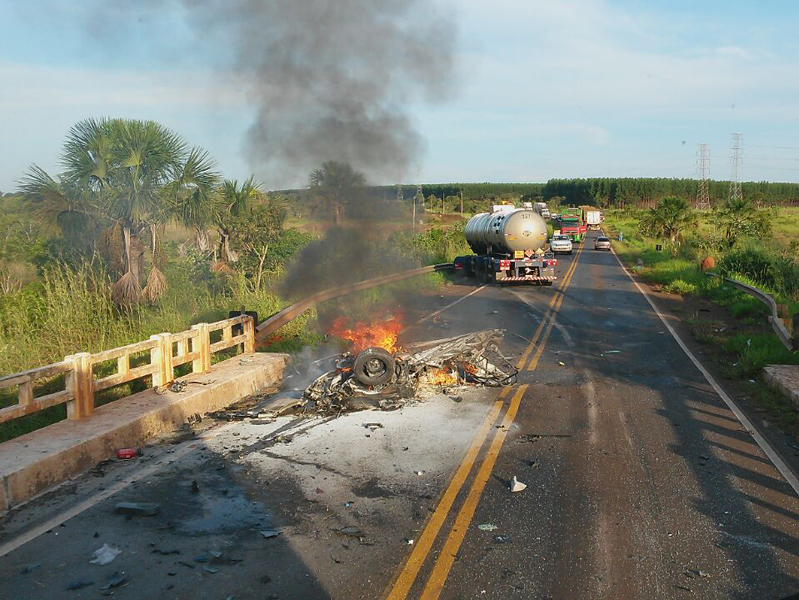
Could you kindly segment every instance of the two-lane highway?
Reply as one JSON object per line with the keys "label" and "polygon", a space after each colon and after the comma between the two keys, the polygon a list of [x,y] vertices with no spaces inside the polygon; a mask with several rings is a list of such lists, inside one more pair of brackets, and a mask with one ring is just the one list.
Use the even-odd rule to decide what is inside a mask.
{"label": "two-lane highway", "polygon": [[[593,236],[572,256],[561,258],[556,285],[544,288],[454,285],[407,308],[408,316],[423,320],[403,333],[404,340],[433,339],[489,327],[507,329],[503,349],[521,368],[517,385],[500,390],[474,390],[460,397],[438,396],[391,413],[354,413],[334,419],[282,418],[273,423],[234,423],[208,430],[195,440],[149,450],[150,464],[165,460],[154,472],[0,557],[0,598],[96,598],[108,577],[118,570],[131,578],[113,594],[121,598],[620,598],[782,598],[799,591],[799,497],[679,345],[611,253],[593,251]],[[3,521],[0,544],[18,539],[46,519],[55,519],[80,500],[91,499],[115,482],[135,479],[136,465],[121,465],[99,478],[85,478],[74,484],[75,499],[61,492],[15,512]],[[122,500],[157,501],[163,506],[158,516],[126,520],[113,512],[113,503]],[[124,551],[108,568],[87,564],[92,552],[106,542]],[[512,494],[508,482],[515,476],[528,488]],[[92,582],[81,590],[64,591],[74,581]],[[21,575],[28,564],[42,565]],[[281,531],[275,538],[260,532]]]}

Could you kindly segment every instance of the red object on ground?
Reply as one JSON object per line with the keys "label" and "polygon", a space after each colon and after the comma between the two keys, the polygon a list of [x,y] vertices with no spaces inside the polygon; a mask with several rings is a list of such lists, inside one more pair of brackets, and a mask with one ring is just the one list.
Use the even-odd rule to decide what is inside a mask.
{"label": "red object on ground", "polygon": [[139,452],[134,448],[124,448],[118,450],[117,455],[117,459],[128,459],[133,458],[139,455]]}

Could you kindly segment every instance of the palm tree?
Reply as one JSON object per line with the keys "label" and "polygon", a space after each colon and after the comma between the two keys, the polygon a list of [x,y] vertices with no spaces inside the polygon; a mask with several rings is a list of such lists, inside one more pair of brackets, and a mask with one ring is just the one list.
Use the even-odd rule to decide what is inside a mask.
{"label": "palm tree", "polygon": [[86,232],[96,225],[100,216],[96,206],[92,202],[91,196],[63,179],[56,180],[35,164],[22,179],[19,190],[27,200],[28,208],[37,220],[46,225],[53,226],[64,239],[76,245],[86,244]]}
{"label": "palm tree", "polygon": [[[211,193],[218,179],[213,162],[204,150],[189,147],[177,134],[153,121],[110,119],[86,119],[72,127],[67,136],[62,157],[65,169],[61,184],[111,225],[104,234],[108,239],[119,238],[123,251],[123,274],[112,288],[113,297],[120,306],[129,306],[137,302],[143,293],[154,302],[166,289],[166,281],[159,267],[163,257],[159,257],[158,230],[170,219],[195,227],[211,218]],[[34,164],[23,183],[23,194],[32,203],[41,202],[48,197],[50,205],[57,206],[52,178]],[[141,236],[150,238],[153,251],[153,263],[145,289],[141,288],[143,244]]]}
{"label": "palm tree", "polygon": [[350,164],[333,161],[325,161],[320,168],[313,171],[310,176],[311,187],[317,189],[325,199],[328,205],[328,209],[333,212],[335,225],[339,225],[343,222],[345,210],[345,203],[350,200],[356,189],[365,186],[365,176],[361,173],[354,170]]}
{"label": "palm tree", "polygon": [[739,235],[765,235],[771,230],[771,224],[766,211],[759,210],[751,198],[731,198],[722,206],[715,211],[716,222],[724,232],[724,239],[729,247],[733,247]]}
{"label": "palm tree", "polygon": [[232,233],[230,223],[230,217],[237,217],[251,210],[253,202],[257,199],[260,192],[260,185],[252,176],[239,185],[238,180],[225,180],[219,191],[220,200],[216,211],[215,220],[220,239],[219,244],[219,253],[224,262],[236,262],[239,254],[230,247],[230,238]]}
{"label": "palm tree", "polygon": [[649,209],[640,222],[639,226],[643,234],[653,237],[660,237],[667,238],[676,248],[682,239],[682,231],[697,224],[698,217],[685,199],[673,196],[662,198],[655,208]]}

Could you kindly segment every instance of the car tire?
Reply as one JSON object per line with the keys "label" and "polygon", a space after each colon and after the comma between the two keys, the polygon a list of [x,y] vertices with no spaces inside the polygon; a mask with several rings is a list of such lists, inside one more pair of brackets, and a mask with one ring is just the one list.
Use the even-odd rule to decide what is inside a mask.
{"label": "car tire", "polygon": [[389,352],[382,348],[378,347],[371,347],[364,350],[357,355],[353,368],[353,374],[357,380],[366,385],[372,386],[381,385],[389,382],[394,377],[395,363],[395,359]]}

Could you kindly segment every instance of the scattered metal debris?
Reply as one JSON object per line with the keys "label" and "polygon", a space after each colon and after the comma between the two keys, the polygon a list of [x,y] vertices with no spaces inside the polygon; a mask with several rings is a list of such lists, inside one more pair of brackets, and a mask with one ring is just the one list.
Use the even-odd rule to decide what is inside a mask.
{"label": "scattered metal debris", "polygon": [[282,531],[271,529],[267,530],[260,530],[259,532],[265,539],[269,539],[274,538],[280,535],[281,535]]}
{"label": "scattered metal debris", "polygon": [[160,505],[156,503],[121,502],[116,504],[115,509],[117,513],[133,516],[155,516],[160,510]]}
{"label": "scattered metal debris", "polygon": [[357,537],[364,535],[361,530],[358,526],[346,526],[337,530],[338,533],[343,535]]}
{"label": "scattered metal debris", "polygon": [[527,485],[519,481],[514,475],[510,483],[510,491],[514,493],[520,492],[527,488]]}
{"label": "scattered metal debris", "polygon": [[108,578],[105,585],[104,585],[99,589],[104,590],[109,590],[113,588],[121,587],[125,585],[129,582],[130,578],[125,572],[116,571]]}
{"label": "scattered metal debris", "polygon": [[110,546],[105,543],[102,547],[94,551],[90,564],[97,564],[103,566],[111,563],[121,552],[121,550]]}
{"label": "scattered metal debris", "polygon": [[33,563],[25,566],[20,572],[21,575],[25,575],[30,573],[36,570],[41,567],[41,563]]}
{"label": "scattered metal debris", "polygon": [[349,353],[336,356],[335,368],[321,376],[308,386],[302,397],[303,409],[319,413],[333,414],[366,408],[397,409],[416,396],[420,386],[450,388],[466,384],[473,384],[497,387],[512,385],[516,380],[517,371],[497,347],[504,334],[504,329],[491,329],[445,339],[406,345],[404,350],[394,354],[377,347],[368,348],[356,355]]}
{"label": "scattered metal debris", "polygon": [[78,590],[94,585],[94,581],[85,579],[80,579],[71,582],[67,584],[66,590],[71,591]]}

